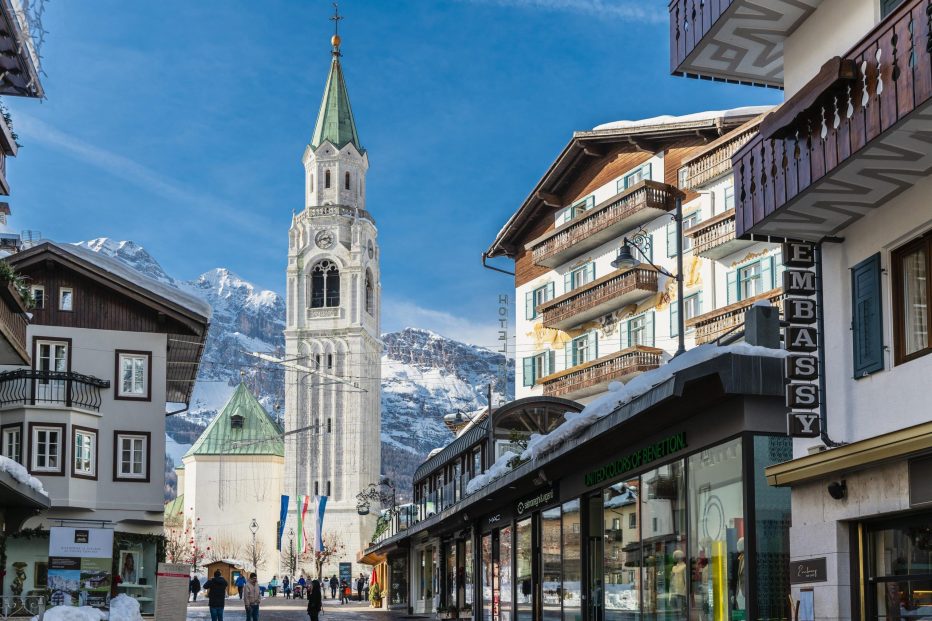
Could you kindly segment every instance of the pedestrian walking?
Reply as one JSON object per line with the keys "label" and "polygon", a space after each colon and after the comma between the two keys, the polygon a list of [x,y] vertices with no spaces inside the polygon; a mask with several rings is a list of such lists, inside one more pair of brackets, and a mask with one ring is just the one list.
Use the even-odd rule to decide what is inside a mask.
{"label": "pedestrian walking", "polygon": [[362,594],[364,583],[364,579],[361,575],[356,581],[357,601],[362,601]]}
{"label": "pedestrian walking", "polygon": [[198,593],[202,590],[202,586],[197,576],[192,576],[189,585],[189,590],[192,596],[192,601],[196,602]]}
{"label": "pedestrian walking", "polygon": [[227,581],[223,578],[220,570],[215,570],[213,577],[206,582],[204,586],[208,593],[208,603],[211,621],[223,621],[223,615],[228,585]]}
{"label": "pedestrian walking", "polygon": [[331,599],[336,598],[336,591],[339,584],[336,575],[333,575],[330,579],[329,583],[331,592]]}
{"label": "pedestrian walking", "polygon": [[243,591],[246,584],[246,578],[240,573],[235,580],[235,585],[237,588],[239,599],[243,600]]}
{"label": "pedestrian walking", "polygon": [[306,592],[307,584],[304,576],[302,575],[298,581],[298,583],[296,583],[300,586],[301,592],[301,598],[307,597],[306,596]]}
{"label": "pedestrian walking", "polygon": [[277,591],[279,587],[279,581],[277,577],[273,575],[273,577],[268,586],[270,591],[271,597],[277,597]]}
{"label": "pedestrian walking", "polygon": [[257,580],[257,575],[251,572],[249,580],[244,586],[243,597],[246,613],[246,621],[258,621],[259,607],[261,600],[261,592]]}
{"label": "pedestrian walking", "polygon": [[321,585],[319,581],[316,579],[311,582],[311,590],[308,599],[307,613],[310,617],[310,621],[319,621],[319,616],[322,610],[322,594]]}
{"label": "pedestrian walking", "polygon": [[341,605],[348,603],[348,594],[351,590],[351,587],[347,584],[346,580],[340,580],[340,593]]}
{"label": "pedestrian walking", "polygon": [[288,575],[283,577],[282,584],[283,592],[286,599],[291,599],[291,583]]}

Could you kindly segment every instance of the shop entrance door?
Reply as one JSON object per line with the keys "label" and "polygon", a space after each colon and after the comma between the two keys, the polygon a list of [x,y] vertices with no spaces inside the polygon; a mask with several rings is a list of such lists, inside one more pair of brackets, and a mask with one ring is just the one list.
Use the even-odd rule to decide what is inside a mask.
{"label": "shop entrance door", "polygon": [[587,543],[587,577],[589,596],[586,608],[586,615],[587,621],[603,621],[603,600],[604,596],[603,563],[603,552],[604,548],[603,533],[603,507],[601,495],[595,495],[588,498]]}
{"label": "shop entrance door", "polygon": [[535,518],[530,517],[517,522],[515,532],[516,605],[516,621],[537,621],[535,614],[536,586],[534,571],[538,556],[534,543]]}

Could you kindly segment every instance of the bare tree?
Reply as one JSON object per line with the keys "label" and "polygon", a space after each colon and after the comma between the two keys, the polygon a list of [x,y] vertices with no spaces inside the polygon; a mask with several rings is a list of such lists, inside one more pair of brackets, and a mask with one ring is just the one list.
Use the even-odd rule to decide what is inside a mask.
{"label": "bare tree", "polygon": [[281,551],[281,557],[282,565],[289,576],[296,576],[297,572],[297,561],[294,538],[289,541],[288,548]]}
{"label": "bare tree", "polygon": [[322,580],[322,567],[326,564],[334,557],[342,553],[345,548],[345,546],[339,534],[332,532],[322,534],[322,550],[313,552],[316,571],[316,579]]}
{"label": "bare tree", "polygon": [[207,558],[211,562],[228,559],[238,559],[244,547],[235,540],[236,539],[228,534],[223,534],[214,541]]}
{"label": "bare tree", "polygon": [[257,572],[266,565],[265,552],[265,547],[261,539],[252,538],[243,547],[247,562],[251,565],[252,571]]}

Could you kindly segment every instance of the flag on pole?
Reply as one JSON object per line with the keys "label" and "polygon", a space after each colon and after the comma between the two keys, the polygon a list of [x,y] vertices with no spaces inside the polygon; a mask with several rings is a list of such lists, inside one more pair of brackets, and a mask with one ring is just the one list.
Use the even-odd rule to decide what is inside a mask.
{"label": "flag on pole", "polygon": [[303,534],[303,520],[301,512],[301,507],[304,501],[305,496],[299,495],[296,498],[296,510],[297,532],[297,550],[299,554],[303,552],[303,543],[304,539]]}
{"label": "flag on pole", "polygon": [[307,512],[309,507],[310,497],[308,496],[302,496],[301,501],[299,514],[300,516],[300,522],[299,522],[303,540],[302,546],[298,546],[302,553],[306,553],[308,550],[308,542],[307,533],[305,530],[305,524],[307,516]]}
{"label": "flag on pole", "polygon": [[289,496],[282,494],[280,504],[280,518],[278,528],[278,544],[277,549],[282,550],[282,540],[285,528],[287,517],[289,501]]}
{"label": "flag on pole", "polygon": [[314,541],[313,548],[315,552],[321,552],[323,549],[322,530],[327,500],[328,496],[315,496],[314,503],[314,511],[312,516],[313,524],[313,533]]}

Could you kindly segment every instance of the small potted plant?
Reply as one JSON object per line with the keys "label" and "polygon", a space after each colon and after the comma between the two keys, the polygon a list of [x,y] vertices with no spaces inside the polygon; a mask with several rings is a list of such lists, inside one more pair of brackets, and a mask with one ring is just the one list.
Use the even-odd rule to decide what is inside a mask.
{"label": "small potted plant", "polygon": [[450,606],[438,605],[437,609],[438,615],[440,619],[457,619],[458,613],[456,606]]}
{"label": "small potted plant", "polygon": [[472,619],[472,603],[465,603],[459,611],[459,619]]}

